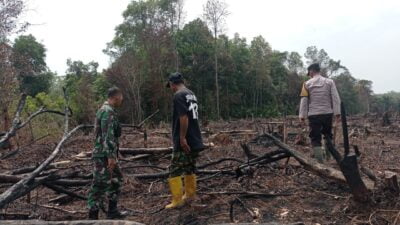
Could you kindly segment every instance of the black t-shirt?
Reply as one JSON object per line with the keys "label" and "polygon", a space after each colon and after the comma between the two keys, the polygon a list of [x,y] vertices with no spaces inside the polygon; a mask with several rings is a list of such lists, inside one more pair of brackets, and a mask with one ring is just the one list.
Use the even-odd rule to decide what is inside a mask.
{"label": "black t-shirt", "polygon": [[204,148],[198,121],[198,105],[197,99],[193,92],[186,88],[184,88],[176,92],[173,99],[173,119],[172,130],[174,149],[180,148],[180,116],[187,115],[189,123],[188,126],[186,137],[189,146],[194,150],[199,150]]}

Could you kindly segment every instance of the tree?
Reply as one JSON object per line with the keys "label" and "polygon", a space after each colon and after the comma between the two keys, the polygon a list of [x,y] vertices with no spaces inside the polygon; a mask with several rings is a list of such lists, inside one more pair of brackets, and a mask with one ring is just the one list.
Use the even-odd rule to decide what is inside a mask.
{"label": "tree", "polygon": [[300,54],[296,52],[289,52],[291,53],[287,54],[286,65],[288,69],[291,73],[298,74],[300,74],[301,73],[304,67],[304,62],[303,64],[302,58]]}
{"label": "tree", "polygon": [[1,129],[8,130],[11,123],[9,116],[9,107],[12,103],[13,99],[17,96],[18,83],[16,77],[17,79],[17,74],[15,69],[13,65],[13,54],[12,47],[4,42],[0,44],[0,102],[0,109],[3,126]]}
{"label": "tree", "polygon": [[[252,96],[253,90],[252,86],[253,78],[249,71],[251,66],[251,52],[247,43],[247,40],[236,33],[233,39],[229,40],[225,53],[220,55],[220,60],[222,68],[220,71],[221,77],[222,90],[224,94],[221,99],[222,101],[222,115],[226,118],[239,118],[252,115]],[[223,46],[219,48],[225,47]]]}
{"label": "tree", "polygon": [[33,97],[40,93],[48,93],[51,87],[53,80],[56,75],[53,72],[49,71],[48,72],[44,72],[38,75],[32,76],[23,76],[21,79],[22,88],[26,94]]}
{"label": "tree", "polygon": [[225,19],[229,14],[228,7],[226,3],[222,0],[208,0],[204,8],[204,17],[211,27],[213,31],[214,35],[214,44],[215,76],[216,95],[217,111],[217,118],[220,119],[220,112],[219,91],[218,68],[218,56],[217,41],[218,35],[221,31]]}
{"label": "tree", "polygon": [[392,92],[394,91],[387,93],[383,94],[379,94],[371,96],[371,111],[377,113],[382,114],[388,111],[394,110],[392,111],[400,112],[400,93],[398,92]]}
{"label": "tree", "polygon": [[0,3],[0,43],[3,42],[7,41],[7,37],[15,32],[17,32],[25,30],[29,24],[27,23],[20,23],[19,19],[25,8],[25,5],[23,0],[1,0]]}
{"label": "tree", "polygon": [[124,118],[132,122],[141,120],[146,114],[150,114],[158,108],[161,113],[157,114],[156,118],[164,118],[170,114],[169,104],[170,93],[166,91],[165,84],[166,78],[170,72],[176,71],[176,44],[175,42],[178,24],[181,18],[175,13],[180,10],[176,7],[181,7],[178,0],[152,0],[150,1],[132,1],[123,13],[124,21],[116,29],[116,34],[111,43],[109,43],[106,52],[115,59],[110,69],[106,72],[107,78],[111,83],[116,85],[123,89],[129,96],[125,96],[132,101],[133,105],[127,105],[123,107]]}
{"label": "tree", "polygon": [[372,81],[366,80],[358,80],[355,87],[357,92],[362,112],[364,112],[369,113],[370,111],[371,98],[373,94],[372,87]]}
{"label": "tree", "polygon": [[38,42],[34,36],[30,35],[22,35],[15,39],[13,47],[14,57],[14,66],[18,73],[18,78],[20,81],[20,90],[33,97],[37,94],[41,92],[47,92],[51,85],[51,81],[55,75],[52,72],[48,71],[45,60],[46,58],[46,49],[44,45]]}
{"label": "tree", "polygon": [[166,12],[166,16],[168,19],[169,26],[174,40],[172,43],[173,43],[174,52],[175,64],[175,70],[179,72],[180,65],[178,52],[176,44],[177,44],[176,38],[176,34],[181,28],[183,24],[184,20],[184,11],[183,13],[184,0],[162,0],[160,4],[160,8],[164,11]]}
{"label": "tree", "polygon": [[266,90],[270,90],[272,86],[271,69],[272,49],[270,45],[265,40],[262,36],[258,36],[253,39],[250,46],[250,64],[251,66],[250,73],[253,79],[252,89],[253,91],[253,109],[256,114],[261,110],[262,111],[268,98]]}
{"label": "tree", "polygon": [[200,107],[200,113],[202,117],[211,118],[213,109],[215,109],[213,98],[208,98],[213,92],[208,87],[213,84],[212,61],[211,59],[213,55],[213,37],[205,22],[199,19],[196,19],[185,25],[182,30],[178,31],[176,37],[178,54],[179,54],[181,65],[181,71],[197,96],[203,107]]}
{"label": "tree", "polygon": [[68,67],[66,76],[65,77],[65,86],[67,90],[67,94],[70,100],[70,106],[73,112],[73,116],[79,125],[80,124],[92,123],[94,118],[97,106],[99,104],[96,100],[94,84],[98,75],[97,69],[99,64],[93,61],[87,64],[86,64],[81,61],[74,61],[68,58],[67,63]]}
{"label": "tree", "polygon": [[333,60],[329,57],[327,52],[323,49],[319,50],[316,46],[311,46],[309,47],[308,47],[305,54],[304,55],[307,60],[307,63],[310,64],[315,63],[319,63],[321,67],[321,75],[322,75],[326,77],[330,77],[338,75],[347,71],[349,70],[341,64],[340,60],[338,61]]}
{"label": "tree", "polygon": [[3,129],[8,130],[10,123],[9,114],[8,116],[9,107],[12,103],[12,100],[16,97],[17,93],[16,91],[18,87],[17,78],[17,73],[13,65],[14,57],[13,51],[8,39],[10,35],[14,34],[25,29],[29,25],[26,23],[20,23],[19,19],[25,7],[23,0],[1,0],[0,3],[0,97],[0,109],[3,120]]}
{"label": "tree", "polygon": [[345,105],[346,107],[346,111],[350,114],[355,114],[360,112],[360,105],[358,99],[357,93],[355,88],[357,80],[349,73],[351,72],[346,72],[334,77],[333,78],[335,82],[342,101]]}

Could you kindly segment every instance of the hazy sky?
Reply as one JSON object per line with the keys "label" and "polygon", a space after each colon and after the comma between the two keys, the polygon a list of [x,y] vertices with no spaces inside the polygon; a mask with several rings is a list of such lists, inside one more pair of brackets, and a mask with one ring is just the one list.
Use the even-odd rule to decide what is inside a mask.
{"label": "hazy sky", "polygon": [[[331,58],[341,61],[352,73],[356,78],[372,80],[374,84],[374,92],[379,93],[390,91],[400,91],[400,24],[400,0],[262,0],[227,0],[231,14],[227,20],[227,34],[232,37],[234,33],[238,33],[250,42],[253,37],[261,35],[269,42],[274,49],[282,51],[296,51],[303,55],[307,47],[313,45],[326,50]],[[93,60],[99,62],[101,69],[109,66],[109,58],[101,52],[106,47],[106,43],[112,40],[115,27],[122,22],[122,13],[131,0],[29,0],[29,10],[24,18],[35,25],[30,28],[27,33],[31,33],[47,47],[47,63],[50,69],[61,74],[65,72],[67,58],[88,62]],[[186,22],[201,17],[205,0],[185,0]]]}

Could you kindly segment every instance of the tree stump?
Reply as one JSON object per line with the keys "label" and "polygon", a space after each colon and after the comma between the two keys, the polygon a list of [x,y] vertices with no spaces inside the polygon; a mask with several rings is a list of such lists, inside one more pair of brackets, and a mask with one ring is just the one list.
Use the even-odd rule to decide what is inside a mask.
{"label": "tree stump", "polygon": [[386,187],[396,195],[398,196],[400,193],[399,182],[398,184],[397,174],[393,172],[389,171],[385,171],[384,174],[384,176]]}

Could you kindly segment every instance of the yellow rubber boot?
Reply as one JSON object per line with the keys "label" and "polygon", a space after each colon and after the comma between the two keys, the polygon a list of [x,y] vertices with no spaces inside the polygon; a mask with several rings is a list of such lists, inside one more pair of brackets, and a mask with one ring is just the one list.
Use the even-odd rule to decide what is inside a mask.
{"label": "yellow rubber boot", "polygon": [[171,209],[179,207],[183,205],[184,203],[183,198],[182,200],[183,194],[183,185],[181,176],[179,176],[177,177],[170,178],[168,179],[171,195],[172,193],[172,202],[165,207],[167,209]]}
{"label": "yellow rubber boot", "polygon": [[184,202],[185,201],[193,199],[196,195],[197,183],[196,179],[196,175],[194,174],[190,174],[192,175],[186,175],[184,176],[185,188],[185,193],[183,197]]}

